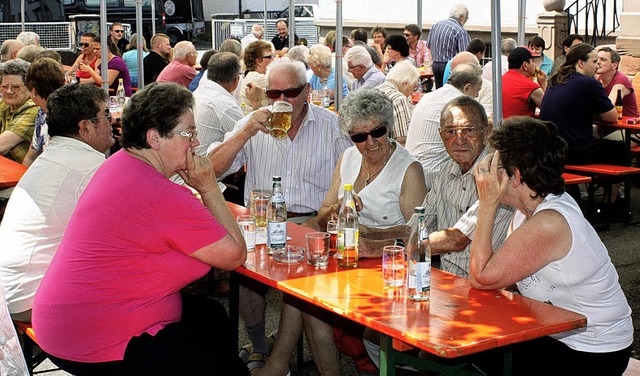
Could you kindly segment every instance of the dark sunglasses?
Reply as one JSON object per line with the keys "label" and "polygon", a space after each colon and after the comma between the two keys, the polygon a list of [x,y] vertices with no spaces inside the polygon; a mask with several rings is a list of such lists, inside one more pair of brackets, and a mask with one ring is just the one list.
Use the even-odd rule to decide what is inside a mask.
{"label": "dark sunglasses", "polygon": [[123,30],[112,30],[116,33],[122,33],[125,31]]}
{"label": "dark sunglasses", "polygon": [[388,128],[387,130],[387,126],[380,126],[367,133],[363,133],[351,134],[350,135],[351,140],[355,143],[359,143],[364,142],[367,140],[369,135],[373,138],[378,138],[383,136],[387,134]]}
{"label": "dark sunglasses", "polygon": [[281,90],[267,89],[266,92],[267,96],[271,99],[276,99],[280,98],[280,97],[283,93],[285,97],[290,98],[294,98],[299,96],[304,89],[306,87],[304,86],[296,88]]}
{"label": "dark sunglasses", "polygon": [[274,57],[271,55],[265,55],[267,56],[262,56],[262,59],[271,59]]}
{"label": "dark sunglasses", "polygon": [[78,46],[81,47],[89,47],[90,45],[90,43],[79,43]]}

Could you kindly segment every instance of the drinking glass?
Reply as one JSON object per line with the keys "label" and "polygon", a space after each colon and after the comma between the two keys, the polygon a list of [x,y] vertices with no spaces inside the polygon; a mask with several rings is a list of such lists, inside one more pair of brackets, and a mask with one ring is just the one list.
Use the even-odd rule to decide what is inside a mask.
{"label": "drinking glass", "polygon": [[248,252],[255,250],[256,244],[256,223],[255,216],[251,215],[241,215],[237,217],[237,222],[243,234],[245,241]]}
{"label": "drinking glass", "polygon": [[271,190],[265,189],[252,189],[250,196],[250,213],[255,217],[256,225],[258,228],[262,229],[266,228],[267,222],[267,211],[271,197]]}
{"label": "drinking glass", "polygon": [[307,246],[308,263],[314,266],[319,267],[324,267],[328,265],[329,255],[329,242],[330,234],[325,232],[314,232],[305,234]]}
{"label": "drinking glass", "polygon": [[391,286],[395,287],[404,285],[405,281],[405,273],[406,271],[404,253],[404,247],[395,245],[383,247],[382,267],[383,281],[385,286]]}
{"label": "drinking glass", "polygon": [[337,238],[337,220],[331,220],[327,222],[327,226],[326,230],[330,235],[330,253],[333,254],[337,251],[337,244],[336,246]]}
{"label": "drinking glass", "polygon": [[290,103],[283,101],[275,101],[272,106],[268,127],[270,131],[270,135],[277,139],[283,139],[287,137],[288,131],[291,127],[293,107]]}

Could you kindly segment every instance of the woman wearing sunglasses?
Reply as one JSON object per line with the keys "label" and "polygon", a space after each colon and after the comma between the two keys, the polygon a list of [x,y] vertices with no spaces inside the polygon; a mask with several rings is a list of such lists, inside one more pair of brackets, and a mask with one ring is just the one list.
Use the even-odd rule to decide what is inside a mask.
{"label": "woman wearing sunglasses", "polygon": [[91,78],[91,75],[87,72],[81,70],[80,65],[82,64],[89,65],[93,70],[98,62],[97,55],[95,54],[91,44],[96,36],[94,33],[84,33],[80,38],[80,42],[78,45],[81,51],[81,53],[76,60],[72,66],[71,72],[76,72],[76,77],[78,80],[82,78],[86,79]]}
{"label": "woman wearing sunglasses", "polygon": [[264,91],[267,85],[266,72],[268,65],[273,61],[274,57],[272,46],[269,42],[262,40],[258,40],[250,43],[244,51],[243,58],[246,70],[242,79],[242,86],[240,90],[240,103],[245,103],[252,111],[271,104]]}
{"label": "woman wearing sunglasses", "polygon": [[[122,78],[126,96],[130,98],[132,94],[131,81],[129,71],[124,60],[119,56],[114,55],[108,47],[107,51],[108,55],[108,76],[107,81],[114,94],[118,88],[119,80]],[[102,81],[100,73],[100,64],[99,61],[95,69],[86,64],[80,64],[81,70],[89,74],[90,78],[84,79],[80,79],[79,83],[93,83],[101,85]],[[100,38],[96,37],[91,44],[91,46],[98,61],[101,59],[101,47]]]}

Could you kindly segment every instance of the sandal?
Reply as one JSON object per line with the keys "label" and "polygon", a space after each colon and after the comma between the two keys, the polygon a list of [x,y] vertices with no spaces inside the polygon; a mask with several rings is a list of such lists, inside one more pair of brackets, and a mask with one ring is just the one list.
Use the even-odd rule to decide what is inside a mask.
{"label": "sandal", "polygon": [[[242,347],[238,353],[238,357],[240,358],[243,363],[247,364],[250,356],[253,352],[253,346],[250,342]],[[270,352],[273,350],[275,343],[277,333],[277,329],[268,335],[266,339]]]}
{"label": "sandal", "polygon": [[257,375],[264,366],[268,356],[262,353],[254,352],[248,358],[247,367],[249,370],[251,375]]}

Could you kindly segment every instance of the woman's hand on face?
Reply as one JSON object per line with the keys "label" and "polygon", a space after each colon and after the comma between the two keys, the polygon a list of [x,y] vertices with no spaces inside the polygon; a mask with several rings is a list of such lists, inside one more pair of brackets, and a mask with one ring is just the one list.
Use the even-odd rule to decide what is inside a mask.
{"label": "woman's hand on face", "polygon": [[492,206],[498,206],[507,189],[510,180],[505,170],[501,165],[499,152],[497,151],[494,153],[486,156],[477,166],[474,172],[477,188],[480,203]]}
{"label": "woman's hand on face", "polygon": [[186,153],[186,157],[187,171],[178,171],[178,173],[187,184],[197,190],[202,195],[214,189],[218,189],[215,173],[212,163],[208,158],[193,153],[190,147]]}

